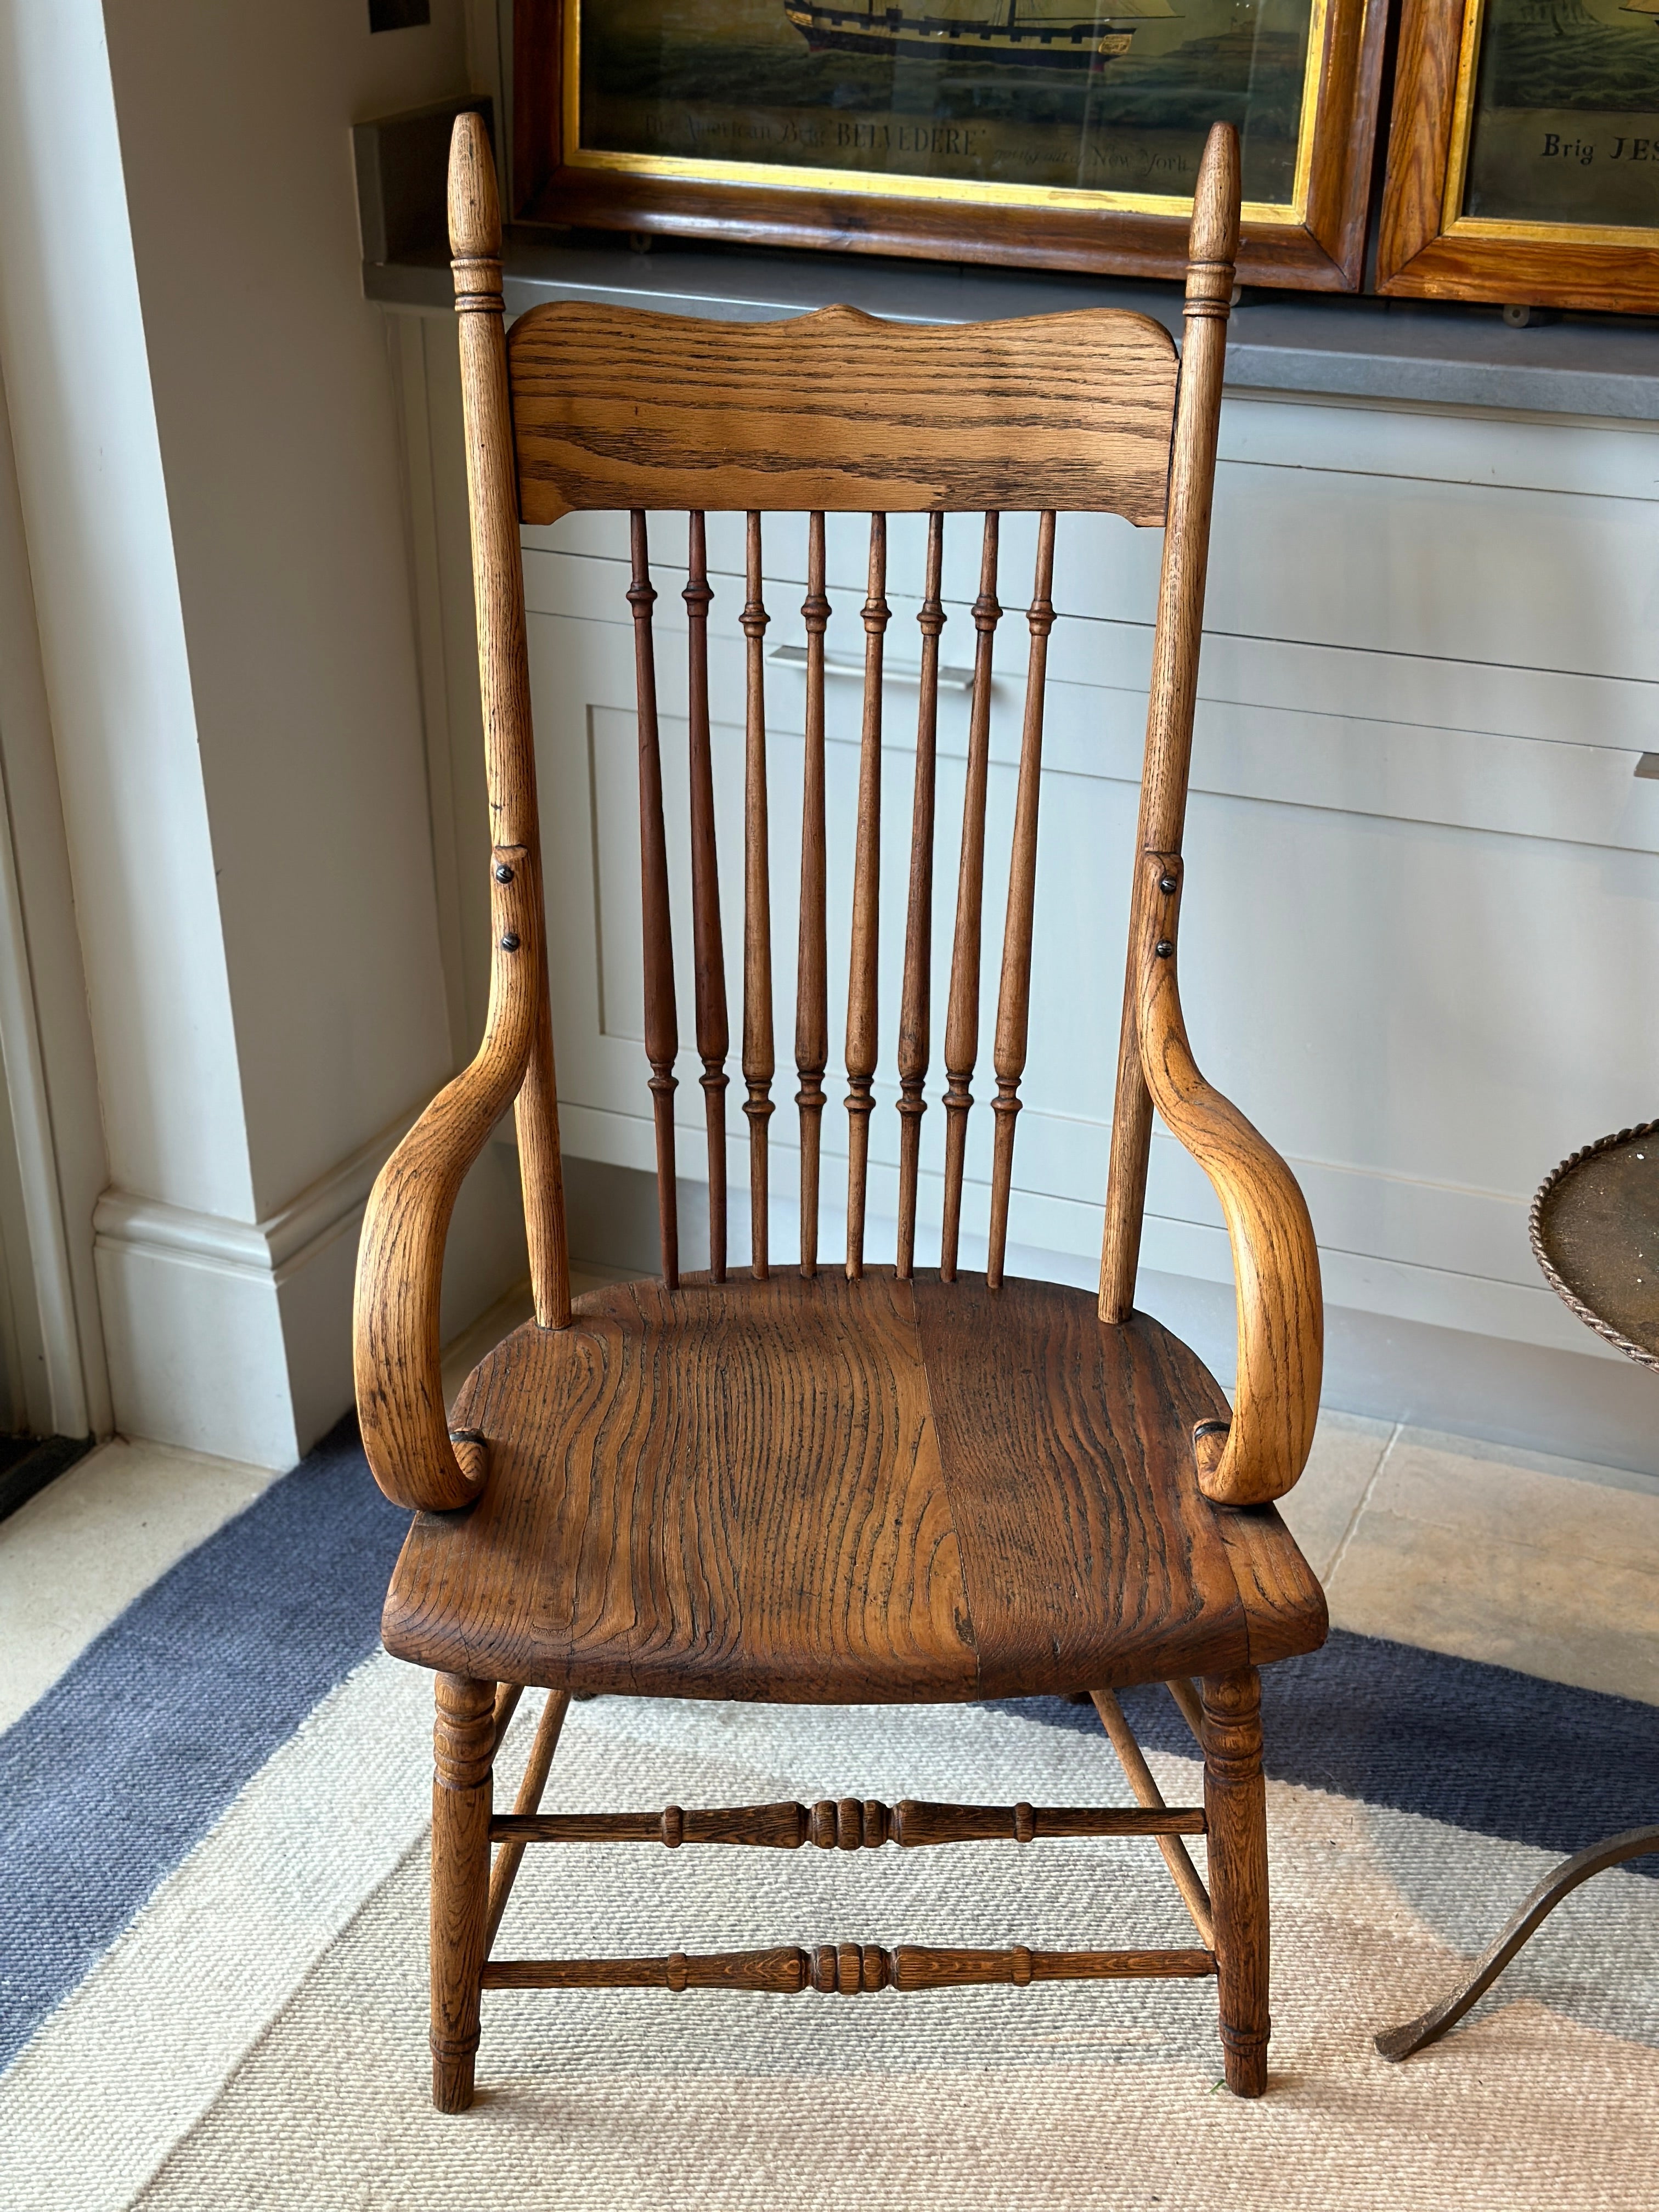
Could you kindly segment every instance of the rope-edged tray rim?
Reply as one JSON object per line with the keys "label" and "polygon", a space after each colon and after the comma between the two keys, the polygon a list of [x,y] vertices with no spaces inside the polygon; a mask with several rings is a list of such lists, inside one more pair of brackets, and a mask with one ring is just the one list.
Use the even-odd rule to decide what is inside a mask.
{"label": "rope-edged tray rim", "polygon": [[1542,1211],[1547,1201],[1570,1174],[1584,1163],[1630,1141],[1659,1134],[1659,1119],[1616,1131],[1575,1152],[1553,1169],[1534,1196],[1528,1217],[1528,1236],[1533,1253],[1547,1282],[1574,1315],[1601,1338],[1638,1364],[1659,1371],[1659,1355],[1633,1342],[1584,1302],[1561,1276],[1545,1248],[1542,1232]]}

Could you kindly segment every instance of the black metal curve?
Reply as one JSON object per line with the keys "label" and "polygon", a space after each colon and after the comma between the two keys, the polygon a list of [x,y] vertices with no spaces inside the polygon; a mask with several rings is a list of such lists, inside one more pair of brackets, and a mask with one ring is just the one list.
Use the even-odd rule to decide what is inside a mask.
{"label": "black metal curve", "polygon": [[1575,1888],[1597,1873],[1632,1858],[1659,1852],[1659,1826],[1630,1830],[1570,1856],[1534,1888],[1467,1978],[1449,1996],[1412,2021],[1376,2035],[1376,2048],[1387,2060],[1401,2061],[1442,2038],[1468,2013],[1559,1903]]}

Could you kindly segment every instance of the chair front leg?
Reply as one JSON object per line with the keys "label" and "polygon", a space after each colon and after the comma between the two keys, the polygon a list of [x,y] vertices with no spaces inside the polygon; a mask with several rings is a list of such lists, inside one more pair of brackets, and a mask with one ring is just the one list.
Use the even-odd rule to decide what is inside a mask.
{"label": "chair front leg", "polygon": [[431,2039],[434,2105],[447,2114],[465,2112],[473,2101],[489,1887],[493,1759],[495,1741],[495,1684],[441,1673],[436,1676],[430,1913]]}
{"label": "chair front leg", "polygon": [[1220,2029],[1227,2085],[1240,2096],[1261,2096],[1266,2087],[1269,2017],[1269,1930],[1265,1799],[1258,1674],[1248,1666],[1231,1674],[1206,1677],[1201,1681],[1209,1879],[1218,1972]]}

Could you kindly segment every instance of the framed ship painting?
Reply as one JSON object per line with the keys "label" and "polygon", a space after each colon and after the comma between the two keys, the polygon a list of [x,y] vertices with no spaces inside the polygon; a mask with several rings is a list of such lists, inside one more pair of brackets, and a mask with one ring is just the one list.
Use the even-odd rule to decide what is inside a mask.
{"label": "framed ship painting", "polygon": [[514,200],[517,218],[798,246],[1166,276],[1180,273],[1198,156],[1212,121],[1233,120],[1241,132],[1245,208],[1239,271],[1243,282],[1339,289],[1358,284],[1386,0],[518,0],[515,7]]}
{"label": "framed ship painting", "polygon": [[1378,289],[1394,294],[1604,310],[1659,310],[1659,0],[1406,0],[1379,238]]}

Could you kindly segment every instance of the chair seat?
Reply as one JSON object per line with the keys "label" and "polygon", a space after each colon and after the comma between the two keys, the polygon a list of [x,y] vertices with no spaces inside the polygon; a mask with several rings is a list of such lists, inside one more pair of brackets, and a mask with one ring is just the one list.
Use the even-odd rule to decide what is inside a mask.
{"label": "chair seat", "polygon": [[585,1691],[816,1703],[931,1701],[1060,1692],[1231,1669],[1317,1646],[1327,1628],[1322,1594],[1275,1511],[1214,1508],[1197,1489],[1190,1438],[1194,1421],[1227,1416],[1226,1401],[1195,1355],[1148,1316],[1103,1326],[1091,1295],[1051,1283],[895,1276],[875,1268],[851,1282],[840,1272],[614,1285],[580,1298],[568,1330],[521,1327],[484,1359],[459,1395],[453,1419],[489,1438],[489,1477],[481,1498],[459,1513],[416,1515],[395,1571],[382,1624],[387,1650],[423,1665],[467,1676]]}

